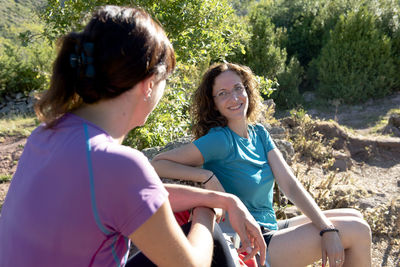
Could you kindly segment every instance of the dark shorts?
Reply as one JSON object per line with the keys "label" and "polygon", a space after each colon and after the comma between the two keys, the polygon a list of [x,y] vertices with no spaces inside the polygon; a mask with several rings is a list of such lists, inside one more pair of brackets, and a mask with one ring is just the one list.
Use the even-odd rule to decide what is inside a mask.
{"label": "dark shorts", "polygon": [[[277,230],[270,230],[262,226],[260,226],[261,230],[262,233],[265,241],[268,247],[272,237],[276,231]],[[278,221],[278,230],[282,230],[283,229],[288,228],[289,222],[287,219],[286,220],[282,220]]]}

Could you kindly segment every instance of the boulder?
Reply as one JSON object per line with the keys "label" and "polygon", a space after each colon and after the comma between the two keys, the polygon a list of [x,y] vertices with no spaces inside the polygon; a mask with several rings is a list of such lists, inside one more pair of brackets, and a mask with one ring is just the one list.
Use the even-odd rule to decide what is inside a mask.
{"label": "boulder", "polygon": [[340,171],[340,172],[344,171],[349,170],[352,166],[353,165],[351,157],[349,153],[346,153],[339,151],[334,150],[333,152],[333,156],[335,160],[332,166],[331,165],[331,169]]}

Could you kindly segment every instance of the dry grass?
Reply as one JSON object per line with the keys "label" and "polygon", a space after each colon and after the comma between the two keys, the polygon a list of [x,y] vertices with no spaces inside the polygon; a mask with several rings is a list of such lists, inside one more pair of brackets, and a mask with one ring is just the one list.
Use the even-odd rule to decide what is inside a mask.
{"label": "dry grass", "polygon": [[[316,121],[311,119],[303,110],[295,110],[291,112],[289,132],[289,137],[295,149],[295,155],[292,166],[295,174],[307,190],[313,197],[322,210],[337,208],[355,208],[361,211],[369,224],[374,237],[388,237],[392,245],[399,245],[400,241],[400,196],[389,203],[379,205],[373,208],[363,209],[359,208],[359,199],[370,196],[367,191],[353,185],[353,179],[349,173],[343,172],[331,171],[331,167],[334,160],[332,144],[336,140],[327,140],[321,135],[315,132],[314,128]],[[310,170],[320,167],[320,172],[316,173]]]}
{"label": "dry grass", "polygon": [[38,121],[34,115],[28,116],[20,115],[16,115],[12,117],[0,118],[0,136],[22,136],[27,137],[30,135],[34,128],[36,128],[39,123],[38,122]]}
{"label": "dry grass", "polygon": [[[400,247],[400,196],[389,203],[376,206],[371,208],[363,209],[359,207],[360,199],[371,196],[366,190],[359,188],[354,185],[354,181],[349,172],[339,172],[331,170],[334,159],[332,146],[335,140],[327,140],[314,129],[317,121],[310,118],[302,109],[292,111],[289,120],[289,138],[294,147],[295,153],[292,168],[295,174],[307,190],[313,197],[322,210],[337,208],[354,208],[360,211],[370,226],[374,240],[374,254],[387,253],[387,249],[379,248],[382,246],[389,246],[395,248]],[[373,259],[375,264],[379,262],[380,266],[392,266],[394,255],[377,255],[381,260]],[[322,266],[320,261],[308,266]],[[391,112],[398,112],[398,110],[391,110]],[[320,169],[316,173],[315,169]],[[284,207],[279,208],[284,211]]]}

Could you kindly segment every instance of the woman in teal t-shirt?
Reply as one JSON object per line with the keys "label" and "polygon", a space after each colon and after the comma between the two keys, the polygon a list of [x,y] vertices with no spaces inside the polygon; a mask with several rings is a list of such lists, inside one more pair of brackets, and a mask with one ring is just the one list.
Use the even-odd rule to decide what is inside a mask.
{"label": "woman in teal t-shirt", "polygon": [[[263,126],[255,123],[260,115],[260,99],[255,78],[250,68],[230,63],[212,65],[204,75],[201,83],[195,93],[193,101],[193,132],[196,140],[192,143],[158,155],[153,159],[152,164],[161,177],[189,180],[203,183],[206,188],[235,194],[241,199],[260,226],[267,244],[268,259],[271,266],[305,266],[322,258],[323,267],[329,259],[330,267],[343,266],[371,266],[371,233],[369,225],[362,219],[362,215],[354,209],[339,209],[322,211],[296,178],[271,139],[269,134]],[[273,208],[273,185],[276,180],[281,190],[305,215],[277,222]]]}

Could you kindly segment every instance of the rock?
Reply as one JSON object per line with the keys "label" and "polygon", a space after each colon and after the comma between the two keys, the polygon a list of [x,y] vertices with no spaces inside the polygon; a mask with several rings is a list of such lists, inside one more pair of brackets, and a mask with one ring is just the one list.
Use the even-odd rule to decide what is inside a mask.
{"label": "rock", "polygon": [[292,160],[292,158],[294,155],[294,149],[292,143],[286,140],[281,140],[277,139],[279,140],[274,140],[275,144],[282,154],[284,158],[288,164],[291,164]]}
{"label": "rock", "polygon": [[291,207],[286,207],[284,211],[286,215],[287,218],[291,218],[301,215],[301,213],[296,206],[289,206]]}
{"label": "rock", "polygon": [[336,197],[343,197],[351,195],[352,196],[356,198],[360,198],[367,195],[369,191],[365,190],[362,188],[356,187],[355,185],[351,185],[349,184],[347,185],[336,185],[332,190],[333,195]]}
{"label": "rock", "polygon": [[12,110],[7,106],[3,107],[0,111],[0,114],[6,114]]}
{"label": "rock", "polygon": [[180,147],[191,142],[192,141],[192,137],[190,136],[188,137],[183,137],[169,143],[163,147],[157,146],[158,147],[147,148],[142,150],[142,152],[149,160],[153,159],[156,155],[162,152],[168,151],[178,147]]}
{"label": "rock", "polygon": [[369,208],[372,208],[376,206],[375,202],[373,198],[363,198],[359,200],[359,205],[360,209],[365,210]]}
{"label": "rock", "polygon": [[395,114],[391,114],[389,120],[388,119],[388,124],[398,128],[400,128],[400,114],[394,113]]}
{"label": "rock", "polygon": [[275,111],[275,107],[276,105],[273,100],[274,99],[268,99],[264,101],[263,104],[266,108],[267,110],[271,110],[271,115],[273,115]]}
{"label": "rock", "polygon": [[171,150],[175,148],[180,147],[191,142],[194,139],[190,136],[186,137],[183,137],[176,140],[167,144],[162,150],[162,151],[166,151]]}
{"label": "rock", "polygon": [[286,130],[285,129],[284,127],[270,127],[269,132],[271,135],[278,134],[284,134]]}
{"label": "rock", "polygon": [[400,114],[394,113],[395,114],[391,114],[388,120],[388,124],[385,127],[382,132],[383,134],[387,134],[391,135],[395,137],[400,137]]}
{"label": "rock", "polygon": [[331,169],[340,171],[341,172],[348,170],[351,168],[353,164],[350,155],[339,151],[334,150],[333,155],[333,156],[335,159],[335,160],[331,168]]}
{"label": "rock", "polygon": [[397,180],[397,186],[400,187],[400,180]]}
{"label": "rock", "polygon": [[22,93],[18,93],[15,95],[15,99],[19,100],[19,99],[23,98],[24,95]]}
{"label": "rock", "polygon": [[157,146],[158,147],[154,147],[143,149],[142,152],[149,160],[152,160],[154,157],[155,156],[161,152],[161,147]]}
{"label": "rock", "polygon": [[313,102],[315,99],[316,98],[315,93],[308,91],[306,92],[304,92],[302,96],[303,96],[304,101],[308,103]]}

